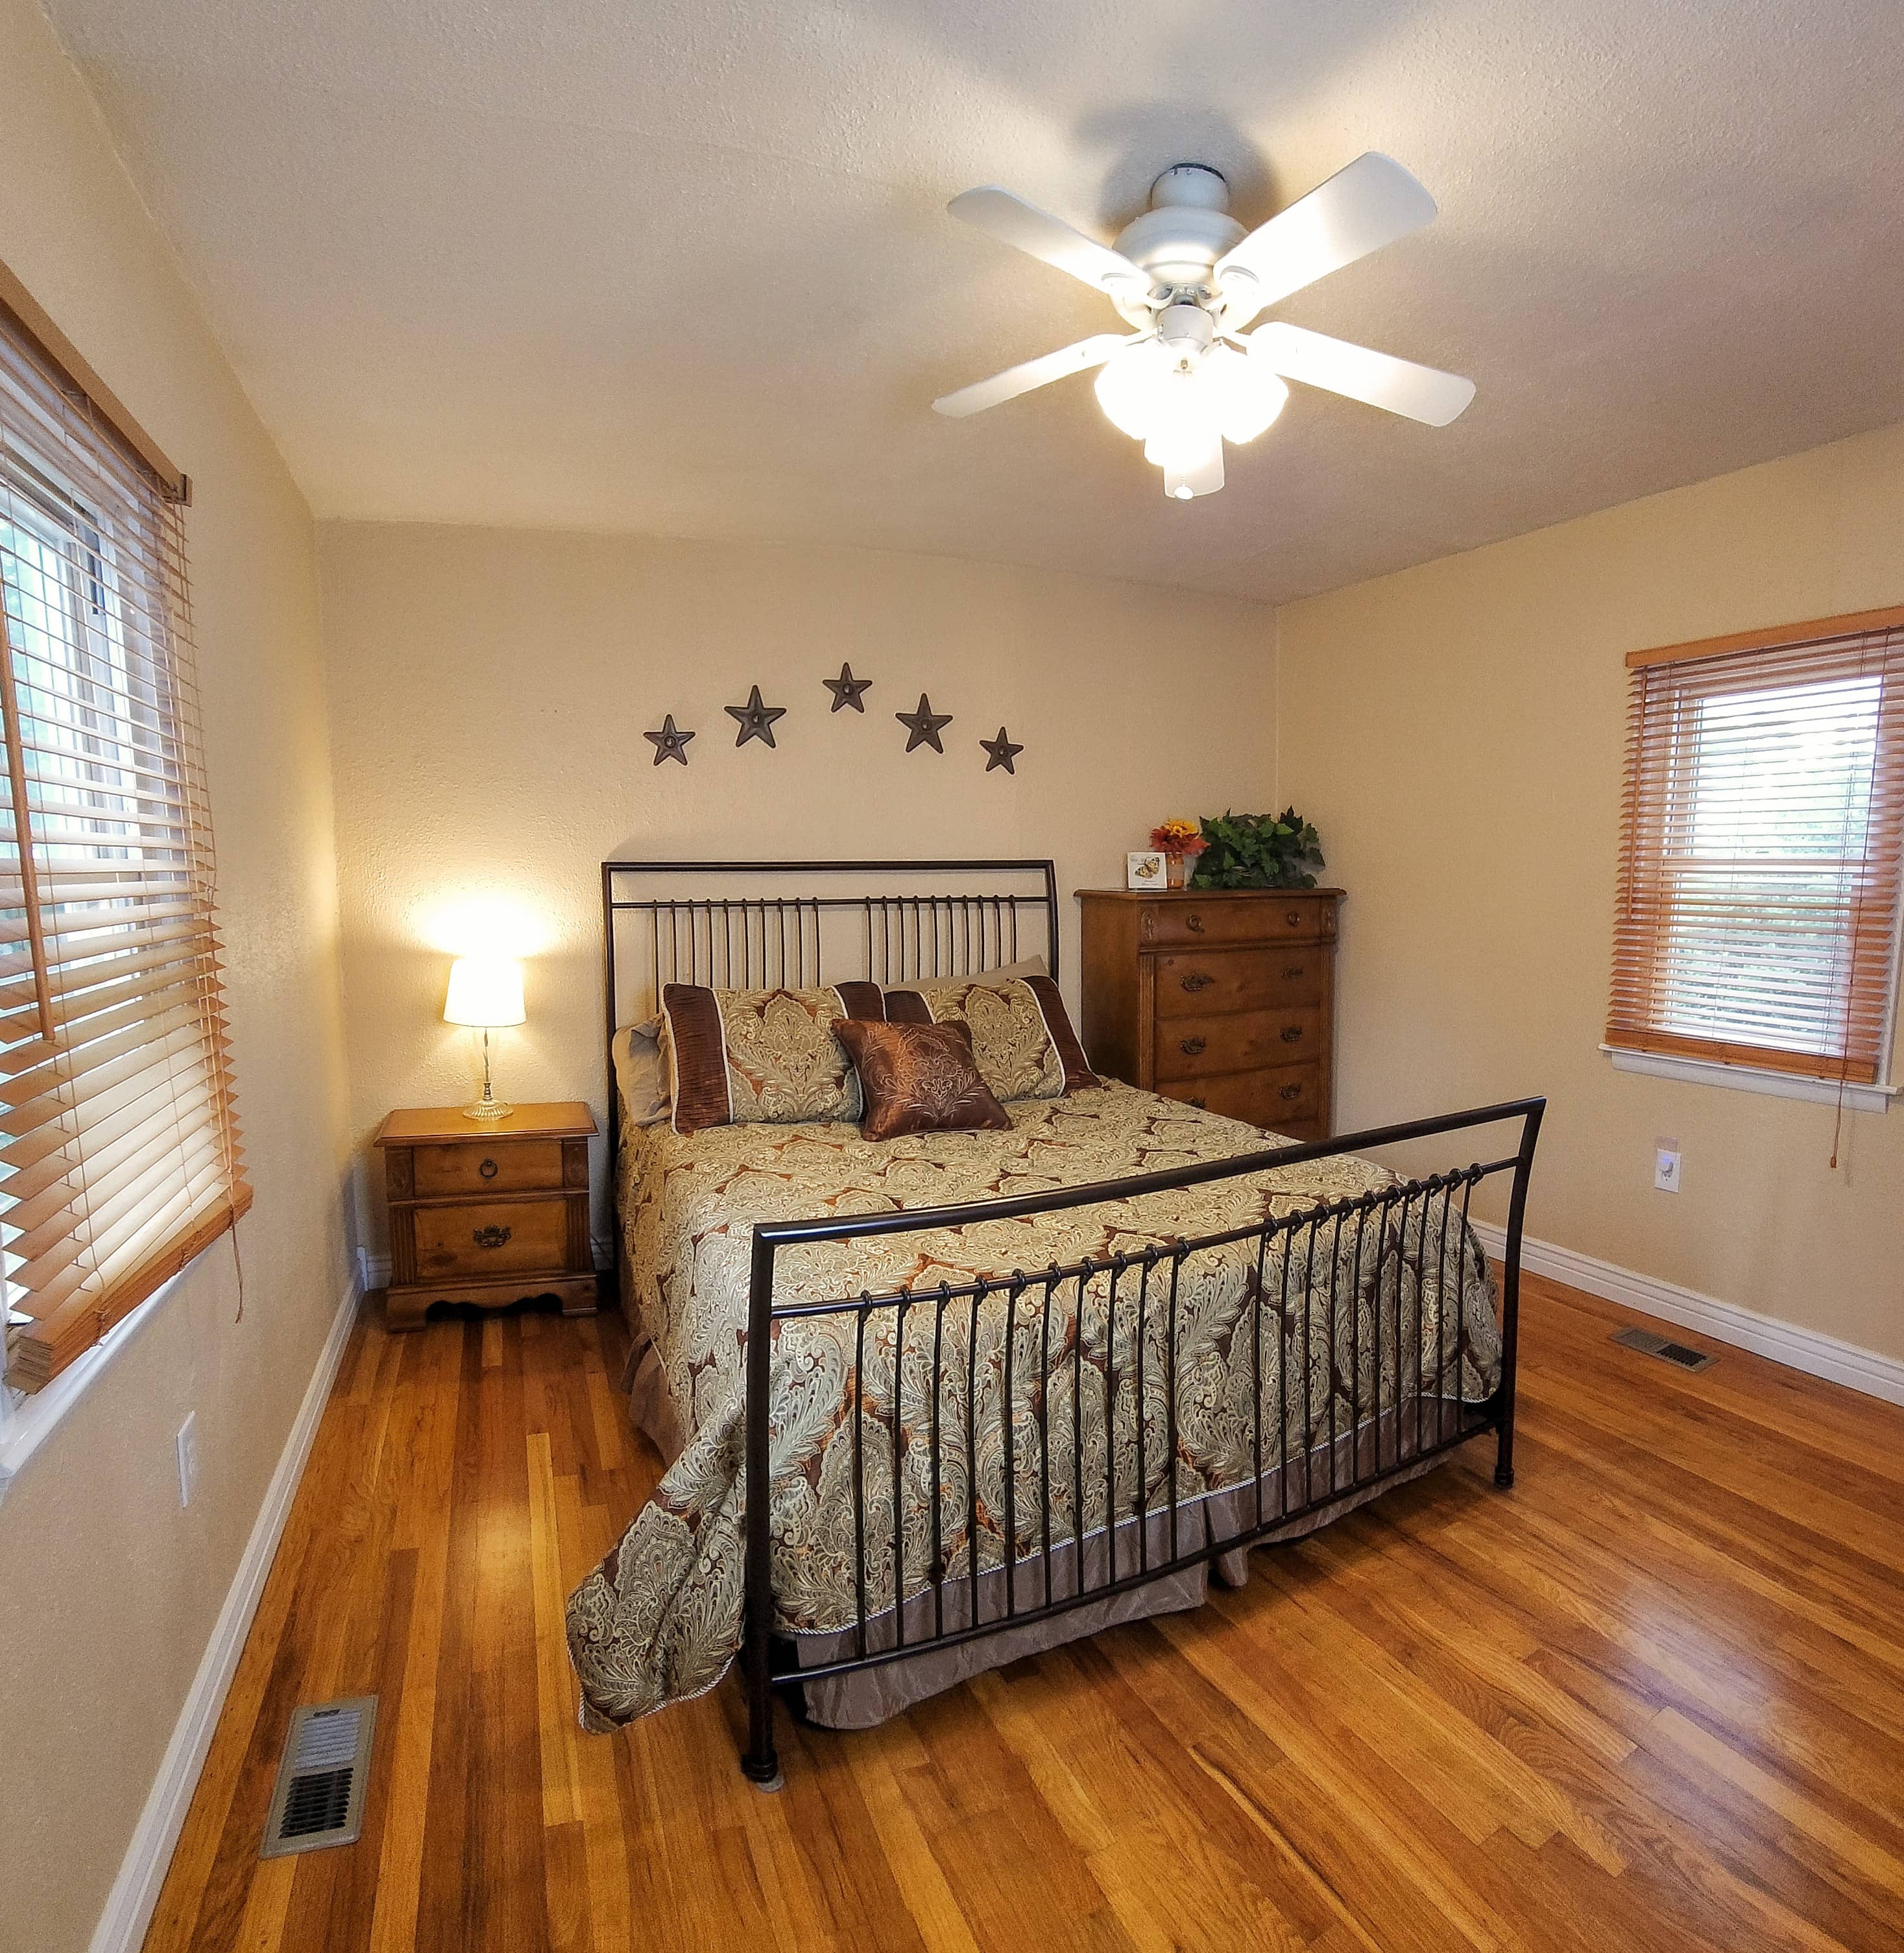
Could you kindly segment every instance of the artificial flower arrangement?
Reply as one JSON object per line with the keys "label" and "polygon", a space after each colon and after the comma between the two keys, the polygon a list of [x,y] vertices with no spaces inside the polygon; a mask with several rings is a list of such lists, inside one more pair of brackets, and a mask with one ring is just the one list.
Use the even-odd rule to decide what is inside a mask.
{"label": "artificial flower arrangement", "polygon": [[1173,817],[1151,831],[1151,841],[1152,848],[1166,855],[1170,867],[1170,886],[1183,887],[1188,879],[1190,863],[1207,847],[1199,821]]}

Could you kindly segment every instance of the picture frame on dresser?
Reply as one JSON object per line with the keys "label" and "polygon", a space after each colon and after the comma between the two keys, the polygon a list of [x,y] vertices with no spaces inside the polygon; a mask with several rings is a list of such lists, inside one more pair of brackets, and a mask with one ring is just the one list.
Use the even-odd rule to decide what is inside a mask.
{"label": "picture frame on dresser", "polygon": [[1334,964],[1342,889],[1298,889],[1081,890],[1082,1039],[1095,1067],[1126,1082],[1303,1142],[1327,1138],[1332,1132]]}

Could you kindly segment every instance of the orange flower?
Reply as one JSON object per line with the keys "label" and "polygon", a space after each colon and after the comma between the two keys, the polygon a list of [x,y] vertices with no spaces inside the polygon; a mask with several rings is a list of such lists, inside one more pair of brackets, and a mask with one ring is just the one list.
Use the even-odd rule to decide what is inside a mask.
{"label": "orange flower", "polygon": [[1199,822],[1180,817],[1173,817],[1153,830],[1151,839],[1152,848],[1172,856],[1185,857],[1200,854],[1208,845],[1201,834]]}

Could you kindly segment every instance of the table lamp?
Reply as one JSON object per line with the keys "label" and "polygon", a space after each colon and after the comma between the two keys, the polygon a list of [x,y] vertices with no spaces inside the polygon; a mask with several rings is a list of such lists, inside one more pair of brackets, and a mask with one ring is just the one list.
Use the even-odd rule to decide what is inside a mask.
{"label": "table lamp", "polygon": [[515,1108],[493,1097],[490,1074],[490,1029],[525,1022],[521,965],[517,961],[503,957],[478,955],[459,958],[452,962],[443,1017],[447,1023],[484,1029],[484,1081],[481,1100],[464,1108],[465,1116],[478,1120],[500,1119],[510,1114]]}

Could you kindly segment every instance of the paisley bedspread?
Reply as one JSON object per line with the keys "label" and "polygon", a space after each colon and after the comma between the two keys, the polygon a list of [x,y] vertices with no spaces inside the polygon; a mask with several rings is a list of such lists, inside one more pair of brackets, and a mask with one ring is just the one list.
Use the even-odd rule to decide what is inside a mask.
{"label": "paisley bedspread", "polygon": [[[1386,1168],[1344,1155],[1252,1176],[1026,1219],[782,1249],[777,1260],[776,1303],[913,1291],[905,1313],[881,1309],[857,1338],[852,1315],[810,1316],[775,1324],[770,1446],[777,1629],[788,1635],[838,1631],[857,1619],[855,1536],[865,1538],[868,1614],[1006,1559],[1039,1552],[1046,1487],[1056,1531],[1087,1535],[1252,1481],[1257,1467],[1251,1401],[1291,1450],[1348,1434],[1420,1395],[1483,1397],[1498,1378],[1498,1337],[1485,1256],[1461,1222],[1461,1199],[1420,1199],[1369,1224],[1307,1227],[1272,1241],[1260,1271],[1257,1239],[1192,1252],[1170,1285],[1167,1259],[1145,1284],[1138,1268],[1049,1290],[1037,1274],[1089,1258],[1128,1256],[1392,1187]],[[589,1728],[608,1729],[707,1691],[725,1673],[741,1642],[746,1312],[753,1223],[937,1206],[1089,1183],[1247,1153],[1273,1143],[1254,1128],[1122,1086],[1010,1104],[1011,1130],[866,1142],[849,1124],[743,1124],[681,1137],[662,1124],[640,1130],[624,1146],[616,1192],[641,1338],[651,1341],[687,1440],[650,1502],[568,1602],[568,1634]],[[927,1291],[1021,1270],[1034,1277],[1022,1295],[935,1305]]]}

